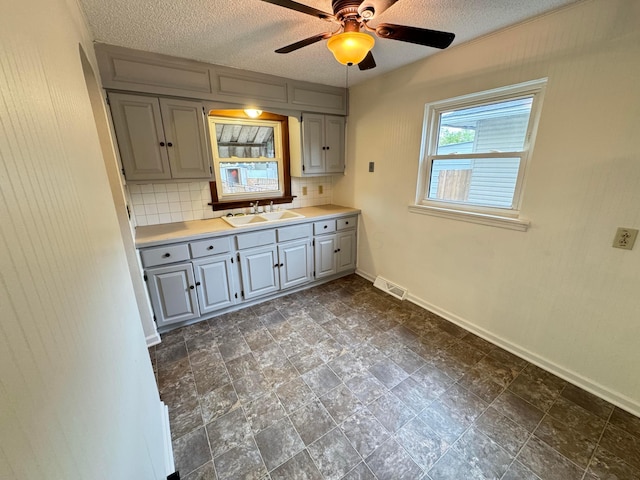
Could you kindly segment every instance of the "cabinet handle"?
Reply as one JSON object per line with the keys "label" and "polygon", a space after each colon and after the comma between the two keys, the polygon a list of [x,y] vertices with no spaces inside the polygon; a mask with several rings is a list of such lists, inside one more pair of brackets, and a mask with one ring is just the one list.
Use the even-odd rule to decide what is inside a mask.
{"label": "cabinet handle", "polygon": [[214,248],[214,246],[208,246],[207,249],[209,250],[213,250]]}
{"label": "cabinet handle", "polygon": [[195,288],[192,284],[190,287],[189,285],[189,289],[193,290]]}
{"label": "cabinet handle", "polygon": [[201,285],[201,282],[195,282],[197,283],[194,285],[199,286]]}
{"label": "cabinet handle", "polygon": [[167,145],[168,147],[172,147],[174,145],[170,142],[168,142]]}
{"label": "cabinet handle", "polygon": [[162,147],[166,146],[165,145],[165,142],[160,142],[159,146],[160,145]]}
{"label": "cabinet handle", "polygon": [[165,258],[169,258],[170,257],[170,253],[166,253],[161,257]]}

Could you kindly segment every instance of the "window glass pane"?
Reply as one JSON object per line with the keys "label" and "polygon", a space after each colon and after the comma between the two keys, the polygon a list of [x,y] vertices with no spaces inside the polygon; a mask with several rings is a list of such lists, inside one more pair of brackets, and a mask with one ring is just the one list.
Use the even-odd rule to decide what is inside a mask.
{"label": "window glass pane", "polygon": [[223,194],[238,194],[251,192],[255,193],[276,192],[280,190],[279,180],[278,161],[244,162],[235,162],[223,161],[219,163],[220,175],[220,180],[222,184],[222,190]]}
{"label": "window glass pane", "polygon": [[262,157],[271,158],[275,158],[274,133],[274,127],[270,126],[254,125],[246,125],[216,122],[215,125],[218,153],[218,158],[230,158],[234,157],[245,158],[258,158]]}
{"label": "window glass pane", "polygon": [[437,154],[452,154],[502,152],[514,152],[523,150],[531,109],[533,96],[523,98],[470,107],[443,113],[440,116]]}
{"label": "window glass pane", "polygon": [[463,158],[452,160],[435,159],[432,163],[432,167],[428,199],[446,201],[457,202],[494,207],[511,208],[520,164],[520,157],[513,158],[487,158],[477,159]]}

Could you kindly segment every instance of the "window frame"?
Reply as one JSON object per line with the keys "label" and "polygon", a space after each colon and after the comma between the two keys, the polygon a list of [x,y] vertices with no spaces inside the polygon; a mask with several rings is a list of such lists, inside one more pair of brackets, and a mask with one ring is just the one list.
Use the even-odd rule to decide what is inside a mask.
{"label": "window frame", "polygon": [[[212,161],[214,180],[210,182],[210,189],[212,200],[211,204],[213,211],[237,208],[249,207],[253,202],[257,201],[263,204],[272,202],[276,204],[291,203],[295,197],[291,193],[291,186],[290,163],[288,117],[264,111],[257,119],[250,118],[243,110],[210,110],[207,114],[207,132],[210,138]],[[217,180],[221,178],[220,168],[220,160],[224,162],[226,158],[221,159],[218,155],[217,140],[210,127],[211,123],[210,117],[224,118],[232,122],[241,122],[252,123],[256,121],[267,121],[274,124],[274,135],[280,138],[274,138],[274,146],[276,150],[280,149],[280,156],[276,154],[276,158],[263,157],[259,158],[249,158],[243,159],[249,162],[258,161],[269,162],[278,161],[278,174],[280,189],[276,192],[268,192],[264,194],[231,194],[221,195],[222,186],[217,184]],[[243,158],[237,158],[241,162]]]}
{"label": "window frame", "polygon": [[[410,212],[428,214],[522,230],[528,229],[529,222],[519,218],[524,186],[537,131],[547,78],[527,82],[429,103],[425,105],[421,148],[415,204],[410,207]],[[532,104],[523,147],[521,151],[454,154],[437,154],[441,115],[448,112],[505,101],[521,99],[527,97],[532,97]],[[434,160],[450,160],[496,158],[517,158],[521,158],[511,207],[498,207],[446,200],[430,199],[431,175]]]}

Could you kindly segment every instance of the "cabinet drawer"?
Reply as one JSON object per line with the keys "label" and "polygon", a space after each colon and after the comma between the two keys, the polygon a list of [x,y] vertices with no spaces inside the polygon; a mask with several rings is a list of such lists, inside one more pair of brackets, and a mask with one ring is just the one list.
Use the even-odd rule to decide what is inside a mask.
{"label": "cabinet drawer", "polygon": [[178,245],[171,245],[148,249],[140,251],[143,267],[149,267],[167,264],[190,259],[188,246],[185,244],[180,244]]}
{"label": "cabinet drawer", "polygon": [[281,242],[310,237],[311,233],[311,224],[305,225],[299,225],[287,227],[279,228],[277,230],[277,238],[278,242]]}
{"label": "cabinet drawer", "polygon": [[337,225],[337,229],[338,231],[353,228],[355,228],[357,224],[357,219],[356,215],[351,217],[341,218],[336,221]]}
{"label": "cabinet drawer", "polygon": [[276,242],[276,238],[275,229],[271,229],[252,233],[247,233],[236,236],[237,248],[239,249],[243,249],[266,245],[273,244]]}
{"label": "cabinet drawer", "polygon": [[229,237],[223,237],[221,238],[213,238],[194,242],[190,242],[189,246],[191,251],[192,258],[197,258],[212,255],[229,252],[231,249],[230,241]]}
{"label": "cabinet drawer", "polygon": [[336,220],[326,220],[328,221],[314,222],[314,234],[317,235],[325,233],[331,233],[336,231]]}

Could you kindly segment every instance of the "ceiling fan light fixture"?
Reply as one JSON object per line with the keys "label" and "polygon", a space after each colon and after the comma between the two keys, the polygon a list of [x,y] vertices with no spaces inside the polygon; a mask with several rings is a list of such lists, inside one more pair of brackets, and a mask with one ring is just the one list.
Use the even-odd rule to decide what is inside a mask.
{"label": "ceiling fan light fixture", "polygon": [[327,46],[339,63],[346,65],[352,65],[360,63],[365,58],[369,51],[373,48],[375,41],[373,37],[367,34],[360,32],[345,32],[340,34],[332,36],[327,42]]}
{"label": "ceiling fan light fixture", "polygon": [[246,108],[248,109],[244,109],[244,112],[248,117],[253,118],[258,118],[263,112],[262,110],[250,108]]}

